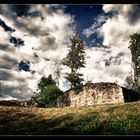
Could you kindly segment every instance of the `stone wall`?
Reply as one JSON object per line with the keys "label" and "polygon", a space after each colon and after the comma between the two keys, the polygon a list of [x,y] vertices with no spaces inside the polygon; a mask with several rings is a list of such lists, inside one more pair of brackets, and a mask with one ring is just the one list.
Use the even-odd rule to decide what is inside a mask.
{"label": "stone wall", "polygon": [[55,100],[49,103],[46,107],[62,107],[69,106],[73,107],[80,106],[87,106],[99,104],[115,104],[124,103],[124,99],[122,87],[118,86],[117,84],[111,83],[91,83],[86,85],[81,88],[77,89],[73,89],[66,92],[61,96]]}

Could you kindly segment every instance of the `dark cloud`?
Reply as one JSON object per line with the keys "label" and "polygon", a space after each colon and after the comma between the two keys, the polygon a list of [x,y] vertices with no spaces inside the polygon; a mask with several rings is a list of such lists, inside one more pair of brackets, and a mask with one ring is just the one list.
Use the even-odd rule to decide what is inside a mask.
{"label": "dark cloud", "polygon": [[140,5],[133,5],[131,9],[131,11],[130,9],[126,15],[126,19],[127,17],[130,24],[134,24],[137,23],[137,22],[140,18]]}
{"label": "dark cloud", "polygon": [[55,44],[55,38],[51,36],[49,37],[47,37],[46,40],[48,45],[50,46],[54,46]]}
{"label": "dark cloud", "polygon": [[14,44],[16,48],[18,46],[23,46],[24,45],[24,41],[22,39],[11,36],[10,38],[10,42]]}
{"label": "dark cloud", "polygon": [[105,60],[105,65],[106,67],[111,65],[111,61],[107,60]]}
{"label": "dark cloud", "polygon": [[40,36],[42,34],[47,34],[48,31],[49,33],[48,28],[46,32],[46,30],[42,31],[41,30],[41,29],[35,26],[31,26],[24,23],[20,21],[15,21],[15,23],[16,27],[22,29],[24,31],[29,33],[29,35],[38,36]]}
{"label": "dark cloud", "polygon": [[12,74],[11,73],[6,71],[0,70],[0,80],[9,80],[12,76]]}
{"label": "dark cloud", "polygon": [[9,47],[8,44],[0,44],[0,50],[7,51],[12,51],[12,48]]}
{"label": "dark cloud", "polygon": [[[40,49],[41,47],[43,51],[44,51],[51,49],[49,50],[53,49],[52,50],[55,49],[56,49],[57,46],[56,43],[57,45],[56,40],[53,36],[47,35],[49,36],[41,37],[40,40],[41,44]],[[44,46],[45,46],[45,47],[44,48]]]}
{"label": "dark cloud", "polygon": [[37,58],[40,56],[36,53],[34,53],[34,57],[38,57]]}
{"label": "dark cloud", "polygon": [[28,12],[30,9],[30,5],[7,5],[9,6],[9,10],[10,10],[16,14],[18,15],[26,13],[28,13]]}
{"label": "dark cloud", "polygon": [[118,55],[114,57],[112,55],[107,61],[108,63],[116,65],[120,65],[122,61],[120,57],[120,53],[122,55],[120,52]]}
{"label": "dark cloud", "polygon": [[32,17],[33,18],[38,17],[42,17],[43,18],[42,14],[40,13],[42,12],[34,11],[36,12],[31,12],[27,13],[23,12],[25,13],[20,13],[16,16],[23,17]]}
{"label": "dark cloud", "polygon": [[18,98],[18,100],[24,100],[26,97],[26,99],[29,98],[27,97],[31,95],[28,95],[28,96],[25,94],[23,94],[23,92],[27,92],[25,91],[29,89],[25,89],[26,84],[25,84],[21,86],[20,85],[20,89],[19,86],[12,86],[14,85],[11,86],[7,85],[9,86],[5,85],[4,84],[3,82],[2,88],[2,92],[4,97],[10,96],[14,98]]}
{"label": "dark cloud", "polygon": [[[35,27],[31,27],[21,21],[21,22],[17,20],[17,18],[18,16],[22,18],[24,18],[29,17],[27,16],[34,17],[41,16],[41,20],[43,18],[41,14],[42,13],[37,11],[31,12],[29,12],[30,9],[32,5],[4,5],[2,6],[4,7],[0,6],[0,14],[8,18],[8,19],[13,21],[15,26],[20,29],[20,28],[27,32],[28,32],[32,35],[36,35],[35,36],[39,34],[40,34],[40,29],[39,29]],[[14,32],[15,30],[10,27],[7,26],[4,21],[0,20],[0,25],[6,30],[4,31],[9,31]]]}
{"label": "dark cloud", "polygon": [[16,79],[19,83],[24,83],[25,81],[26,80],[20,77],[16,77],[17,76],[12,73],[10,73],[12,72],[7,69],[3,69],[5,68],[1,69],[0,70],[0,80],[7,81],[13,80],[11,81],[15,80],[15,77]]}
{"label": "dark cloud", "polygon": [[[62,44],[63,49],[63,44],[61,41],[64,35],[65,37],[70,36],[72,30],[70,26],[72,22],[73,18],[69,15],[65,15],[61,9],[57,12],[58,7],[54,5],[52,9],[50,5],[35,5],[31,7],[31,5],[27,6],[28,5],[4,5],[0,7],[0,14],[2,18],[8,26],[16,28],[16,33],[8,33],[4,32],[5,38],[1,39],[3,44],[5,44],[0,46],[2,54],[0,60],[2,60],[2,64],[0,61],[0,66],[1,70],[0,73],[0,77],[3,83],[3,90],[6,98],[14,97],[20,99],[27,99],[33,92],[35,88],[36,82],[41,75],[45,73],[43,70],[49,66],[55,67],[52,61],[46,57],[49,57],[51,50],[48,52],[48,49],[53,49],[58,46],[56,40],[60,40],[59,44]],[[26,51],[26,46],[22,47],[19,49],[14,47],[18,47],[24,45],[29,45],[29,52],[25,53],[28,49],[28,47]],[[59,21],[62,26],[57,23],[57,18],[60,17]],[[53,73],[53,70],[50,68],[48,72]],[[58,57],[53,55],[53,57],[57,57],[56,59],[60,59],[58,53]],[[44,21],[40,20],[44,18]],[[24,38],[23,36],[29,36]],[[57,50],[60,48],[56,48],[56,52]],[[54,16],[54,20],[52,19]],[[37,71],[37,75],[35,74]],[[46,61],[46,63],[43,62]],[[62,15],[62,20],[61,18]],[[47,25],[48,22],[48,27]],[[8,56],[9,53],[9,58]]]}
{"label": "dark cloud", "polygon": [[34,74],[37,72],[34,70],[30,70],[31,73]]}
{"label": "dark cloud", "polygon": [[[22,20],[17,20],[17,17],[25,18],[25,21],[27,17],[29,17],[33,18],[40,17],[42,21],[44,20],[44,16],[49,15],[53,15],[54,12],[58,12],[56,11],[61,8],[61,10],[63,6],[55,5],[47,6],[42,4],[41,6],[42,8],[38,10],[36,7],[35,9],[36,5],[6,5],[0,6],[0,14],[1,14],[14,22],[14,26],[15,26],[20,29],[21,29],[26,32],[30,34],[31,35],[35,36],[39,36],[43,34],[43,35],[45,34],[49,34],[50,31],[51,33],[51,29],[43,30],[41,29],[43,28],[39,28],[35,26],[30,26],[30,22],[27,26],[27,23],[23,23]],[[34,12],[32,9],[34,6]],[[54,30],[57,30],[57,26],[56,29]],[[45,15],[42,14],[44,13]],[[34,19],[36,20],[38,19]]]}
{"label": "dark cloud", "polygon": [[119,54],[115,57],[117,58],[121,58],[120,57],[125,55],[125,53],[123,52],[122,52],[118,53]]}
{"label": "dark cloud", "polygon": [[50,61],[50,59],[46,58],[45,56],[44,59],[46,61]]}
{"label": "dark cloud", "polygon": [[[64,5],[52,5],[48,7],[47,8],[47,14],[51,15],[56,12],[60,9],[63,9],[64,11],[65,7]],[[46,9],[46,5],[43,5],[42,3],[42,9]]]}
{"label": "dark cloud", "polygon": [[120,59],[115,59],[114,61],[114,65],[120,65],[122,60]]}
{"label": "dark cloud", "polygon": [[112,55],[109,59],[105,59],[104,62],[106,67],[107,67],[113,64],[114,65],[120,65],[122,61],[121,58],[121,57],[125,55],[125,53],[123,52],[118,53],[115,57],[113,56]]}
{"label": "dark cloud", "polygon": [[0,19],[0,26],[4,28],[3,29],[7,32],[10,31],[11,32],[15,32],[15,29],[10,28],[12,27],[7,26],[5,22],[4,21]]}
{"label": "dark cloud", "polygon": [[4,56],[0,58],[4,61],[0,63],[0,67],[6,69],[10,69],[16,65],[18,64],[16,63],[18,63],[16,59],[12,58],[7,55]]}

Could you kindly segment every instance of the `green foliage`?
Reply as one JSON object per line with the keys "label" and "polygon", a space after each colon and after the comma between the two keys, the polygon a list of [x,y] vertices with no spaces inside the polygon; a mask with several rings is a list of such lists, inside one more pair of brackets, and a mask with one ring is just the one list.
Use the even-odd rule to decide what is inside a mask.
{"label": "green foliage", "polygon": [[92,82],[93,81],[90,80],[86,81],[85,85],[91,84]]}
{"label": "green foliage", "polygon": [[[135,65],[138,65],[138,69],[139,67],[138,63],[139,65],[140,63],[139,58],[138,58],[140,55],[140,34],[136,33],[130,36],[130,39],[131,37],[129,48],[131,51],[132,56],[132,60]],[[137,70],[138,74],[140,74],[140,70]]]}
{"label": "green foliage", "polygon": [[38,106],[43,107],[45,107],[46,104],[55,99],[60,95],[63,93],[56,85],[55,81],[53,80],[51,75],[50,75],[46,78],[47,77],[42,77],[39,83],[38,82],[38,87],[37,91],[39,92],[35,92],[35,94],[32,98],[34,101],[38,103]]}
{"label": "green foliage", "polygon": [[131,50],[132,60],[132,64],[134,72],[134,85],[135,89],[137,89],[139,85],[140,70],[140,34],[136,33],[134,33],[134,34],[130,36],[130,40],[131,38],[129,48]]}
{"label": "green foliage", "polygon": [[62,60],[62,64],[67,66],[71,69],[71,73],[67,73],[67,76],[65,78],[71,83],[71,87],[78,87],[82,85],[83,78],[80,77],[84,76],[76,71],[82,67],[85,67],[85,56],[84,43],[82,39],[76,34],[77,35],[75,35],[70,39],[71,45],[69,47],[69,51],[66,57]]}
{"label": "green foliage", "polygon": [[67,75],[66,79],[71,82],[71,83],[73,86],[74,87],[81,87],[82,85],[82,83],[80,83],[84,80],[80,77],[84,75],[80,73],[76,73],[72,72],[74,73],[67,73]]}
{"label": "green foliage", "polygon": [[127,76],[125,80],[125,87],[129,89],[134,89],[134,82],[132,76]]}

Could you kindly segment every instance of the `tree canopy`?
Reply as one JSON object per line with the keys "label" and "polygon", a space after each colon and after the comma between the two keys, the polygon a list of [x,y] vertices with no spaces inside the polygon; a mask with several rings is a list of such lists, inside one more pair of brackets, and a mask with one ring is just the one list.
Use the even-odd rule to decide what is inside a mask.
{"label": "tree canopy", "polygon": [[44,76],[42,77],[38,84],[38,88],[36,93],[35,91],[35,94],[32,98],[34,101],[38,103],[38,106],[43,107],[51,101],[55,99],[60,95],[63,93],[56,85],[56,82],[52,79],[52,75],[47,76],[49,77],[44,77]]}
{"label": "tree canopy", "polygon": [[134,82],[133,86],[135,90],[136,89],[138,88],[140,83],[139,84],[140,72],[140,34],[138,33],[134,33],[134,34],[130,36],[130,44],[128,48],[129,48],[131,52],[131,57],[132,55],[131,59],[132,61],[133,75],[132,73],[133,77],[132,75],[133,79],[133,84]]}

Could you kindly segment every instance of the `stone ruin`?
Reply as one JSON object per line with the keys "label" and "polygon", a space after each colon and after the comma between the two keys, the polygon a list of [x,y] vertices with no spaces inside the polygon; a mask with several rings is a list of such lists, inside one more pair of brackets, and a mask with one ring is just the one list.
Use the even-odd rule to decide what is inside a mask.
{"label": "stone ruin", "polygon": [[70,106],[72,107],[85,106],[107,104],[118,104],[126,102],[130,102],[140,100],[140,94],[139,94],[136,92],[125,88],[118,85],[114,83],[106,83],[100,82],[102,83],[90,83],[86,85],[85,84],[82,88],[76,89],[72,89],[67,91],[56,99],[47,104],[46,107],[63,107]]}

